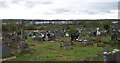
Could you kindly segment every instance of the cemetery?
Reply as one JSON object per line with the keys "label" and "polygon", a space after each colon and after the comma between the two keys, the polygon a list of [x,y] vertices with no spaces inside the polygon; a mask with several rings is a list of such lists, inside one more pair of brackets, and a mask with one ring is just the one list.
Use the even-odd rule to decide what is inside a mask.
{"label": "cemetery", "polygon": [[106,63],[110,61],[115,61],[115,63],[118,63],[120,59],[120,28],[119,24],[120,24],[119,20],[76,20],[23,20],[13,19],[15,20],[8,19],[4,20],[2,20],[2,59],[3,59],[15,56],[15,58],[14,59],[2,60],[5,61],[105,61]]}

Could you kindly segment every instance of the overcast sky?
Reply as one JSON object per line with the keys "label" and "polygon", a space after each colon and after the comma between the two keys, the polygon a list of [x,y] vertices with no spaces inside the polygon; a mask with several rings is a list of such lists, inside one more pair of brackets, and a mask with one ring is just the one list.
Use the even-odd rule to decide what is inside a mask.
{"label": "overcast sky", "polygon": [[118,19],[118,1],[120,0],[0,0],[0,19]]}

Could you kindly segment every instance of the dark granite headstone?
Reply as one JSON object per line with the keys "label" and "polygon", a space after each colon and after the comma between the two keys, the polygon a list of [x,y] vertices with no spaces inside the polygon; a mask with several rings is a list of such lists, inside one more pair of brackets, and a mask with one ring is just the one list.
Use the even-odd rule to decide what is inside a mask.
{"label": "dark granite headstone", "polygon": [[[10,48],[8,46],[5,46],[5,45],[0,45],[0,49],[2,49],[2,50],[0,50],[0,55],[1,57],[7,57],[7,56],[10,56]],[[2,51],[2,53],[1,52]],[[1,55],[2,54],[2,55]]]}
{"label": "dark granite headstone", "polygon": [[111,63],[112,60],[112,63],[120,63],[120,50],[115,49],[111,52],[106,52],[102,53],[104,54],[104,59],[105,63]]}

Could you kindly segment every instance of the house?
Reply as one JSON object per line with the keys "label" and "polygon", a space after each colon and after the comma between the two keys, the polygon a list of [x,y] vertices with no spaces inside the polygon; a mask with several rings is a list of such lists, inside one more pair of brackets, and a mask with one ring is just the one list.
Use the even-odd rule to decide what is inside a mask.
{"label": "house", "polygon": [[25,30],[25,33],[30,36],[36,36],[39,32],[39,30]]}

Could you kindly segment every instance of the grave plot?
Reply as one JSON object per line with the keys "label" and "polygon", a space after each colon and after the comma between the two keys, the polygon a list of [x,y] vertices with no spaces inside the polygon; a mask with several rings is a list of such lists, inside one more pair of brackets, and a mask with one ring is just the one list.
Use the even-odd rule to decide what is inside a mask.
{"label": "grave plot", "polygon": [[89,40],[82,40],[84,41],[80,43],[82,47],[93,47],[94,46],[94,42]]}
{"label": "grave plot", "polygon": [[11,52],[12,54],[16,54],[18,51],[18,45],[20,42],[20,37],[18,36],[12,36],[8,35],[10,36],[4,36],[3,34],[4,39],[3,37],[2,45],[6,45],[6,46],[10,47]]}
{"label": "grave plot", "polygon": [[[23,60],[27,60],[25,61],[29,60],[27,61],[32,60],[36,60],[40,61],[49,60],[58,60],[56,61],[60,60],[61,61],[66,60],[70,61],[69,60],[71,61],[80,60],[85,60],[86,57],[91,57],[95,55],[93,54],[97,54],[99,51],[99,53],[102,52],[102,48],[98,47],[93,46],[95,47],[88,47],[90,48],[86,47],[73,46],[73,48],[71,51],[71,47],[66,47],[65,49],[60,47],[59,47],[61,43],[62,42],[45,42],[40,44],[39,43],[34,46],[30,46],[30,48],[34,48],[36,51],[31,53],[30,52],[28,56],[28,54],[21,55],[23,54],[18,55],[16,59],[14,60],[16,61]],[[32,44],[34,43],[30,40],[29,43]],[[78,45],[80,45],[79,43]],[[94,49],[94,53],[93,51]],[[67,44],[68,46],[68,43]]]}
{"label": "grave plot", "polygon": [[42,37],[35,37],[31,40],[33,40],[33,42],[42,42],[43,41]]}
{"label": "grave plot", "polygon": [[33,39],[32,38],[33,42],[38,42],[51,41],[55,41],[56,36],[54,32],[49,31],[45,31],[43,32],[38,32],[38,34],[37,35],[32,37]]}
{"label": "grave plot", "polygon": [[[101,36],[97,35],[99,36],[96,35],[93,40],[92,36],[89,35],[89,31],[86,30],[86,32],[84,32],[85,30],[82,31],[85,33],[77,33],[77,30],[76,33],[71,33],[76,31],[71,31],[70,30],[71,34],[69,38],[71,38],[70,44],[72,41],[73,42],[81,42],[78,44],[81,44],[81,46],[86,47],[93,47],[96,43],[97,45],[95,46],[101,47],[105,46],[104,45],[101,40]],[[68,44],[70,43],[67,43],[67,41],[66,42],[63,40],[70,40],[69,39],[65,39],[68,37],[64,37],[62,42],[65,42],[63,44]],[[60,47],[62,47],[61,45]]]}
{"label": "grave plot", "polygon": [[67,41],[63,41],[60,43],[60,47],[64,49],[65,50],[73,50],[73,47],[71,47],[75,44],[73,42]]}

